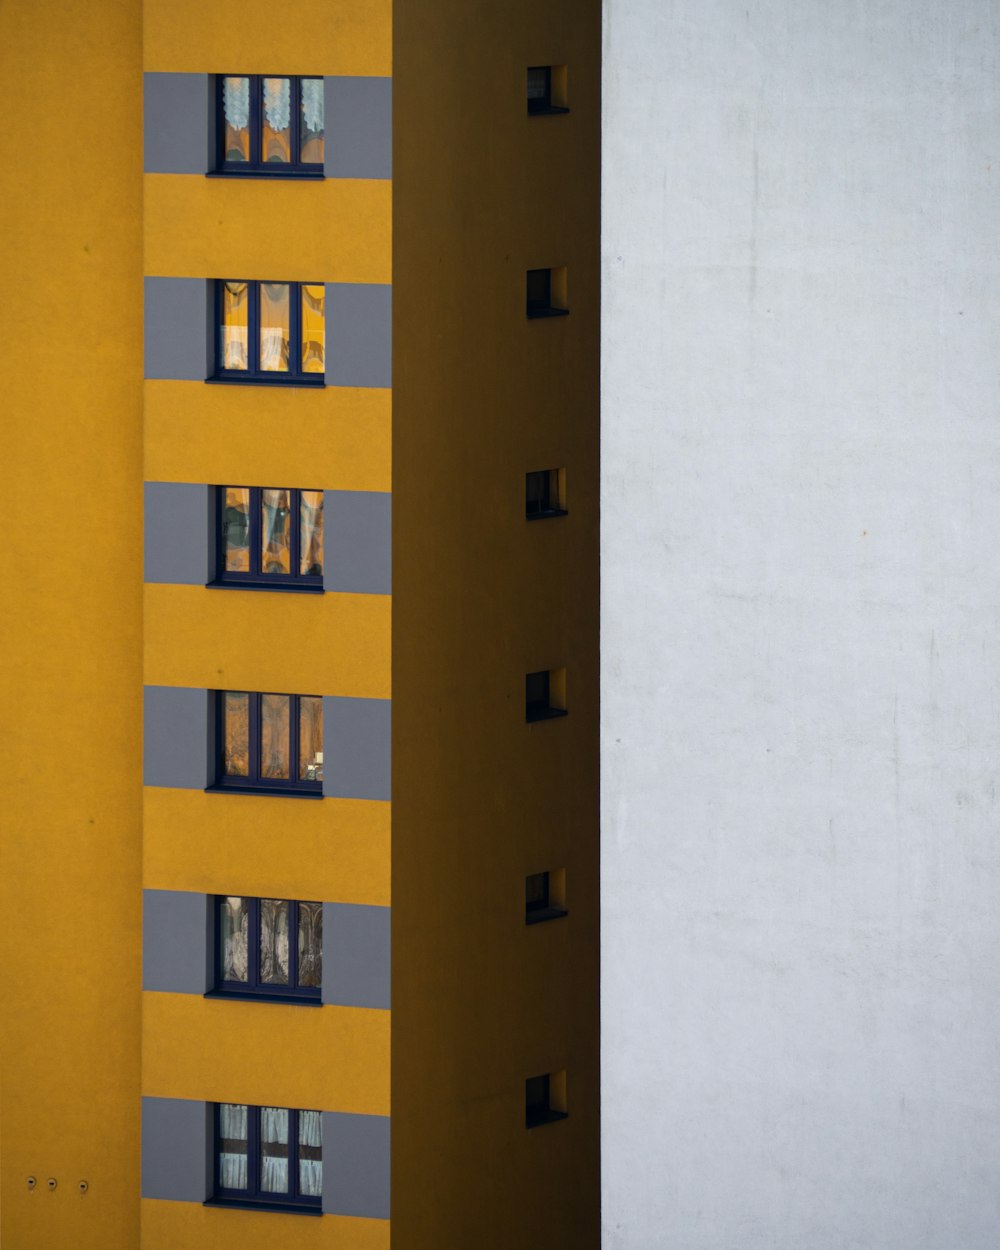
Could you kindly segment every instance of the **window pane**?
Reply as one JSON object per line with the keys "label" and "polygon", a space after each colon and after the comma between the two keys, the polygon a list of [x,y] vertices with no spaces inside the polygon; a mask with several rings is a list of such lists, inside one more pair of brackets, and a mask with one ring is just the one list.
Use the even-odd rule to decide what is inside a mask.
{"label": "window pane", "polygon": [[222,539],[224,555],[224,569],[228,572],[249,572],[250,555],[249,548],[249,521],[250,489],[246,488],[227,487],[222,520]]}
{"label": "window pane", "polygon": [[262,545],[262,572],[266,574],[287,574],[291,572],[290,557],[290,531],[291,527],[290,494],[289,490],[263,489],[261,497]]}
{"label": "window pane", "polygon": [[225,692],[223,710],[224,722],[224,775],[244,777],[248,776],[249,756],[249,695],[245,693]]}
{"label": "window pane", "polygon": [[321,284],[303,284],[301,288],[302,306],[302,356],[301,365],[303,373],[323,373],[325,366],[325,286]]}
{"label": "window pane", "polygon": [[289,779],[289,735],[290,697],[286,695],[262,694],[261,699],[261,777],[269,779]]}
{"label": "window pane", "polygon": [[261,282],[260,287],[260,367],[262,371],[287,371],[289,366],[289,284]]}
{"label": "window pane", "polygon": [[289,78],[264,77],[262,81],[262,160],[266,163],[289,163],[291,159],[290,140],[291,90]]}
{"label": "window pane", "polygon": [[321,781],[323,777],[322,704],[322,696],[301,696],[299,701],[300,705],[299,744],[299,780]]}
{"label": "window pane", "polygon": [[224,369],[245,370],[248,366],[248,283],[227,281],[223,285],[222,330],[222,364]]}
{"label": "window pane", "polygon": [[225,77],[223,81],[224,145],[224,160],[234,162],[247,162],[250,158],[250,86],[248,77]]}
{"label": "window pane", "polygon": [[289,952],[288,931],[288,904],[287,900],[260,899],[260,982],[266,984],[287,985]]}
{"label": "window pane", "polygon": [[303,490],[300,495],[300,561],[299,574],[304,575],[323,576],[323,492]]}
{"label": "window pane", "polygon": [[219,900],[221,937],[221,977],[226,981],[248,982],[248,922],[249,916],[247,900],[243,897],[231,896]]}
{"label": "window pane", "polygon": [[299,1128],[298,1134],[299,1148],[299,1192],[301,1196],[320,1197],[322,1192],[322,1150],[321,1115],[320,1111],[302,1110],[298,1112]]}
{"label": "window pane", "polygon": [[302,104],[301,123],[300,162],[322,164],[324,160],[324,79],[301,79]]}
{"label": "window pane", "polygon": [[298,906],[298,986],[318,988],[321,986],[322,970],[322,902],[300,902]]}
{"label": "window pane", "polygon": [[247,1189],[247,1105],[220,1104],[219,1113],[219,1182],[221,1187],[228,1189]]}
{"label": "window pane", "polygon": [[261,1191],[269,1193],[288,1194],[288,1127],[289,1111],[284,1108],[260,1107],[261,1178]]}

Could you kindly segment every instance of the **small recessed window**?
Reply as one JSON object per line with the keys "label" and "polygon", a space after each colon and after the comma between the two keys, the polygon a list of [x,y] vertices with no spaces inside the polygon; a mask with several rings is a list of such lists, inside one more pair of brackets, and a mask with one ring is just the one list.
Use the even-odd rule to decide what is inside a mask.
{"label": "small recessed window", "polygon": [[233,175],[323,177],[325,128],[324,107],[324,80],[320,77],[253,75],[224,75],[218,77],[218,172]]}
{"label": "small recessed window", "polygon": [[274,1210],[320,1209],[323,1189],[322,1160],[322,1116],[321,1111],[222,1103],[215,1106],[215,1168],[214,1201],[258,1205]]}
{"label": "small recessed window", "polygon": [[567,73],[565,65],[553,66],[531,66],[527,70],[527,111],[530,116],[568,114],[566,92]]}
{"label": "small recessed window", "polygon": [[323,587],[323,491],[305,489],[228,486],[218,488],[218,553],[217,582],[229,586],[280,589],[309,589],[321,591]]}
{"label": "small recessed window", "polygon": [[323,906],[321,902],[312,902],[239,896],[221,896],[216,898],[216,966],[215,993],[285,1000],[319,1000],[322,975]]}
{"label": "small recessed window", "polygon": [[323,385],[325,365],[325,286],[321,283],[221,280],[216,283],[217,322],[216,379],[231,382],[261,382],[304,385]]}
{"label": "small recessed window", "polygon": [[565,669],[539,671],[527,674],[525,681],[525,713],[526,721],[530,722],[566,716],[565,679]]}
{"label": "small recessed window", "polygon": [[323,771],[323,703],[322,696],[234,691],[220,691],[216,693],[217,705],[218,762],[215,788],[288,795],[321,796]]}
{"label": "small recessed window", "polygon": [[565,870],[531,873],[525,879],[525,923],[530,924],[566,917]]}
{"label": "small recessed window", "polygon": [[525,506],[527,519],[537,519],[568,515],[565,506],[564,473],[560,468],[527,472],[525,486]]}
{"label": "small recessed window", "polygon": [[526,279],[526,314],[529,319],[553,317],[566,315],[568,311],[566,292],[566,267],[527,270]]}
{"label": "small recessed window", "polygon": [[566,1074],[564,1070],[559,1072],[551,1073],[527,1078],[525,1082],[525,1124],[528,1129],[567,1118],[566,1089]]}

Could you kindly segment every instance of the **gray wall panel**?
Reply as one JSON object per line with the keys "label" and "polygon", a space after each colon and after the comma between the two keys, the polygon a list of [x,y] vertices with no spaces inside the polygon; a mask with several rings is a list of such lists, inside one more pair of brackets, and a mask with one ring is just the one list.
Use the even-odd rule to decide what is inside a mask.
{"label": "gray wall panel", "polygon": [[323,791],[325,796],[383,800],[391,799],[391,700],[383,700],[324,696],[324,778]]}
{"label": "gray wall panel", "polygon": [[391,973],[391,908],[378,906],[323,903],[323,954],[322,1001],[329,1004],[384,1009],[390,1009]]}
{"label": "gray wall panel", "polygon": [[203,380],[212,372],[209,325],[213,324],[212,308],[212,284],[204,278],[144,277],[144,375],[146,379]]}
{"label": "gray wall panel", "polygon": [[142,1097],[142,1136],[141,1197],[201,1203],[209,1196],[212,1190],[212,1106],[200,1101],[151,1097]]}
{"label": "gray wall panel", "polygon": [[326,153],[325,176],[332,178],[389,179],[392,175],[392,78],[342,76],[325,78]]}
{"label": "gray wall panel", "polygon": [[353,593],[391,594],[391,493],[348,491],[326,491],[324,497],[324,586],[326,590]]}
{"label": "gray wall panel", "polygon": [[148,173],[181,174],[205,174],[212,166],[214,99],[210,75],[186,73],[147,73],[144,77],[143,125],[144,137],[144,171]]}
{"label": "gray wall panel", "polygon": [[143,890],[143,990],[201,995],[212,985],[212,942],[210,900],[203,894],[181,891]]}
{"label": "gray wall panel", "polygon": [[144,784],[151,786],[203,789],[213,779],[211,774],[214,764],[212,757],[211,708],[209,692],[203,689],[179,687],[146,686],[144,690]]}
{"label": "gray wall panel", "polygon": [[189,584],[203,585],[212,578],[214,553],[211,487],[201,484],[158,482],[146,482],[144,486],[144,581],[152,583]]}
{"label": "gray wall panel", "polygon": [[383,1219],[390,1219],[390,1119],[386,1117],[323,1111],[323,1185],[322,1208],[324,1213]]}
{"label": "gray wall panel", "polygon": [[329,283],[326,288],[326,385],[361,387],[390,387],[392,374],[392,289],[390,285],[367,284]]}

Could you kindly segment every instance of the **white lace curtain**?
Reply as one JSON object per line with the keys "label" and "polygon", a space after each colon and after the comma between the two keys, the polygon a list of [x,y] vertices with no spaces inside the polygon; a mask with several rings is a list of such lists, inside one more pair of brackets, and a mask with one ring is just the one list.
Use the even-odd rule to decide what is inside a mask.
{"label": "white lace curtain", "polygon": [[230,1142],[244,1142],[243,1152],[231,1153],[223,1151],[220,1155],[220,1183],[224,1189],[247,1189],[247,1156],[246,1152],[247,1130],[247,1105],[223,1104],[220,1109],[220,1138]]}
{"label": "white lace curtain", "polygon": [[[288,1146],[290,1112],[284,1108],[262,1107],[259,1111],[260,1120],[261,1162],[260,1190],[275,1195],[289,1194]],[[224,1189],[245,1190],[248,1184],[246,1143],[247,1139],[248,1108],[244,1105],[223,1104],[220,1109],[220,1138],[229,1143],[244,1143],[243,1152],[220,1152],[220,1183]],[[300,1150],[320,1151],[322,1143],[321,1112],[303,1110],[298,1112],[298,1139]],[[322,1193],[322,1159],[299,1157],[299,1194],[318,1198]],[[268,1153],[268,1146],[281,1148],[283,1153]]]}
{"label": "white lace curtain", "polygon": [[324,79],[303,79],[301,84],[303,117],[306,127],[311,131],[318,134],[324,132]]}

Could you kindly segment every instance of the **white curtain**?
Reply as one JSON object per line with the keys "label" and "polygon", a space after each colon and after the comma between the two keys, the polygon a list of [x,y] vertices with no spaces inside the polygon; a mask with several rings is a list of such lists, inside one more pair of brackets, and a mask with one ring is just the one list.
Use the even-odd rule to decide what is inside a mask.
{"label": "white curtain", "polygon": [[322,1160],[306,1160],[300,1159],[299,1166],[299,1187],[301,1196],[321,1197],[322,1193]]}
{"label": "white curtain", "polygon": [[[220,1183],[224,1189],[247,1189],[247,1162],[246,1145],[241,1152],[228,1152],[224,1151],[220,1153]],[[220,1108],[220,1137],[228,1143],[247,1142],[247,1105],[222,1104]]]}
{"label": "white curtain", "polygon": [[223,92],[225,119],[232,128],[239,130],[247,128],[249,124],[250,92],[248,78],[232,77],[225,77],[223,87]]}
{"label": "white curtain", "polygon": [[220,1153],[220,1178],[221,1186],[226,1189],[247,1189],[247,1157],[245,1153],[240,1154]]}
{"label": "white curtain", "polygon": [[315,133],[322,133],[324,129],[324,79],[303,79],[301,85],[303,118],[308,129]]}
{"label": "white curtain", "polygon": [[289,127],[290,117],[290,81],[286,78],[265,78],[263,82],[263,103],[266,122],[272,131],[284,131]]}

